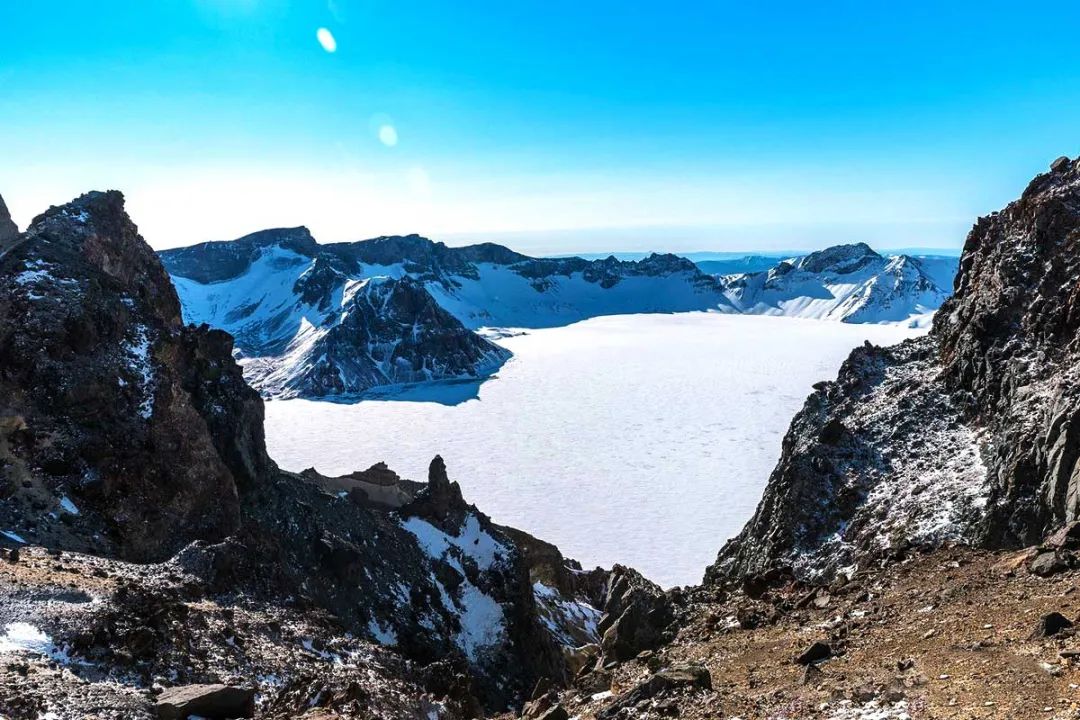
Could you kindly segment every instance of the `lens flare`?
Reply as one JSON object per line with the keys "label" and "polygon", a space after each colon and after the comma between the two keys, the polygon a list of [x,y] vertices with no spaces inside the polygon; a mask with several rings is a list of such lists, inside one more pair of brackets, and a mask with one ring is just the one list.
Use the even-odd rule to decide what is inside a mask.
{"label": "lens flare", "polygon": [[317,40],[324,50],[328,53],[332,53],[336,52],[337,44],[333,34],[326,28],[319,28],[316,33]]}
{"label": "lens flare", "polygon": [[393,147],[397,145],[398,141],[398,134],[395,127],[389,124],[382,124],[378,130],[378,138],[383,144],[389,147]]}

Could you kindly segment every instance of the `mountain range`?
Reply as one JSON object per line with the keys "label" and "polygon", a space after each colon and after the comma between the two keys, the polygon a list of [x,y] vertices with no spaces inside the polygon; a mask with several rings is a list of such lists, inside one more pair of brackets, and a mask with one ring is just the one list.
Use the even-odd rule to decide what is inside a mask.
{"label": "mountain range", "polygon": [[[357,398],[370,391],[409,383],[487,377],[511,356],[496,340],[506,329],[541,328],[563,325],[600,315],[700,311],[737,312],[837,319],[847,322],[923,322],[948,294],[927,269],[930,261],[903,256],[884,258],[865,245],[840,246],[776,264],[768,270],[730,275],[708,274],[688,259],[669,254],[653,254],[637,260],[527,257],[495,243],[452,248],[416,235],[383,237],[351,243],[318,244],[305,227],[261,231],[233,241],[206,243],[159,253],[175,284],[186,321],[226,330],[235,338],[237,355],[249,382],[268,398]],[[762,258],[729,267],[758,268]]]}
{"label": "mountain range", "polygon": [[[549,544],[497,523],[467,502],[438,456],[424,484],[403,480],[382,464],[337,477],[281,471],[264,450],[263,401],[242,377],[228,332],[183,322],[179,298],[160,260],[139,235],[118,192],[92,192],[45,212],[20,234],[0,216],[0,600],[0,710],[6,718],[257,718],[459,720],[479,717],[604,720],[630,717],[867,719],[1071,717],[1077,682],[1076,587],[1080,580],[1080,346],[1080,160],[1059,159],[1006,208],[977,221],[967,238],[954,289],[925,336],[891,347],[857,347],[833,381],[819,383],[793,420],[757,511],[741,533],[722,547],[700,586],[663,591],[628,567],[586,570]],[[585,523],[590,510],[558,498]]]}

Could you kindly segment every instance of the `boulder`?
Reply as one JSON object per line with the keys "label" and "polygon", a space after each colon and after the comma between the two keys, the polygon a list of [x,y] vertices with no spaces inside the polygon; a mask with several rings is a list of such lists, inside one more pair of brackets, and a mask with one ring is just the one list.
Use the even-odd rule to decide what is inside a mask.
{"label": "boulder", "polygon": [[1055,636],[1065,630],[1073,627],[1073,622],[1060,613],[1056,612],[1051,612],[1041,617],[1035,630],[1032,635],[1032,638],[1043,638]]}
{"label": "boulder", "polygon": [[816,641],[808,648],[796,658],[795,662],[802,665],[807,665],[814,664],[829,659],[833,654],[831,646],[827,643],[822,641]]}
{"label": "boulder", "polygon": [[1072,549],[1080,547],[1080,521],[1072,521],[1061,527],[1047,537],[1043,543],[1043,547],[1053,549]]}
{"label": "boulder", "polygon": [[1063,571],[1067,569],[1068,565],[1058,552],[1054,551],[1045,551],[1038,554],[1031,562],[1028,567],[1029,571],[1033,574],[1042,577],[1047,577]]}
{"label": "boulder", "polygon": [[250,718],[254,716],[254,690],[250,689],[216,684],[204,684],[174,687],[164,690],[155,702],[155,710],[159,720],[183,720],[192,715],[212,720],[234,718]]}
{"label": "boulder", "polygon": [[634,707],[644,701],[672,691],[689,691],[712,690],[711,675],[706,667],[699,665],[684,665],[661,670],[640,683],[628,693],[596,715],[597,720],[609,720],[619,716],[624,709]]}

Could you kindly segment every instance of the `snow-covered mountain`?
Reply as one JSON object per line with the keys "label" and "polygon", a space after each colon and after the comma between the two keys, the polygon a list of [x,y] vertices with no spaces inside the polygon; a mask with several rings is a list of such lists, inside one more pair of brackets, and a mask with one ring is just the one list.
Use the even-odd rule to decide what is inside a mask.
{"label": "snow-covered mountain", "polygon": [[655,254],[634,262],[615,259],[532,258],[491,243],[453,249],[416,235],[383,237],[353,243],[317,244],[305,227],[262,231],[233,241],[208,243],[162,252],[160,257],[175,282],[186,322],[209,325],[232,333],[246,378],[267,397],[319,397],[352,395],[383,386],[442,379],[482,377],[498,369],[510,353],[473,331],[481,328],[558,326],[599,315],[719,309],[734,312],[720,282],[682,257]]}
{"label": "snow-covered mountain", "polygon": [[918,258],[905,255],[882,256],[863,243],[835,246],[801,257],[782,261],[765,271],[718,276],[727,298],[740,312],[748,313],[834,320],[852,323],[904,322],[919,326],[928,324],[933,313],[951,293],[951,277],[955,272],[958,260],[951,258]]}

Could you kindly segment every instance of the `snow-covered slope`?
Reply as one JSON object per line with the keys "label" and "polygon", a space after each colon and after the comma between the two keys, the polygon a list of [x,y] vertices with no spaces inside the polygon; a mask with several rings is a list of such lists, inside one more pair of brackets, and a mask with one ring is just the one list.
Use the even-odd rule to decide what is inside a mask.
{"label": "snow-covered slope", "polygon": [[353,395],[389,385],[455,378],[481,377],[498,369],[510,354],[472,331],[484,327],[552,327],[600,315],[720,309],[734,312],[718,281],[687,260],[673,255],[653,255],[639,261],[530,258],[493,243],[454,249],[415,235],[384,237],[361,242],[318,245],[304,227],[262,231],[231,242],[209,243],[160,253],[175,282],[187,323],[203,323],[231,332],[248,380],[268,397]]}
{"label": "snow-covered slope", "polygon": [[[288,230],[286,236],[265,235],[250,248],[227,244],[208,260],[185,268],[188,273],[214,282],[173,275],[186,321],[227,330],[234,336],[246,379],[265,395],[272,397],[318,397],[355,395],[376,387],[451,378],[478,377],[496,370],[511,354],[466,328],[432,298],[421,281],[415,280],[397,268],[388,267],[351,276],[343,272],[330,257],[303,254],[306,248],[290,241],[296,234]],[[235,275],[221,279],[222,266]]]}
{"label": "snow-covered slope", "polygon": [[888,257],[880,255],[863,243],[830,247],[803,257],[782,261],[766,271],[723,276],[719,276],[725,295],[740,312],[748,313],[834,320],[852,323],[906,323],[915,326],[927,325],[933,313],[951,293],[951,284],[943,285],[944,279],[955,273],[956,261],[948,258],[923,259],[902,255]]}

